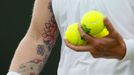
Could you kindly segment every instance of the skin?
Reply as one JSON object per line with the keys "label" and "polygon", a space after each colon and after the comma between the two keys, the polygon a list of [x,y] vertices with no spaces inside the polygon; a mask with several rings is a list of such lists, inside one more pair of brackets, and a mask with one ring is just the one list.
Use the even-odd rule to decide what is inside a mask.
{"label": "skin", "polygon": [[81,37],[83,37],[87,42],[87,44],[82,46],[77,46],[73,45],[70,43],[65,39],[65,43],[67,46],[75,51],[82,52],[90,52],[94,58],[104,58],[111,59],[113,58],[121,60],[125,56],[126,50],[126,46],[124,42],[122,37],[121,36],[115,29],[112,24],[108,19],[109,18],[105,18],[104,21],[104,23],[109,32],[109,35],[105,37],[100,39],[96,38],[93,37],[85,33],[82,29],[80,25],[79,25],[78,29],[80,33]]}
{"label": "skin", "polygon": [[48,58],[54,45],[59,32],[58,31],[57,25],[52,11],[51,0],[35,0],[35,3],[32,18],[30,26],[27,33],[26,34],[20,43],[16,51],[15,52],[14,57],[13,57],[9,71],[13,71],[21,74],[22,75],[39,75],[40,72],[47,61]]}
{"label": "skin", "polygon": [[[22,75],[39,75],[39,74],[47,60],[55,43],[56,39],[58,35],[58,30],[56,22],[53,15],[51,7],[52,7],[50,2],[52,1],[50,0],[36,0],[35,3],[32,18],[30,26],[25,36],[20,43],[16,51],[12,60],[11,65],[9,71],[12,71],[20,73]],[[105,20],[104,21],[106,25],[106,26],[110,32],[110,35],[102,39],[99,39],[93,38],[82,31],[81,27],[79,25],[79,30],[81,35],[84,39],[88,41],[88,44],[84,46],[77,46],[71,45],[66,39],[65,41],[66,45],[76,51],[87,51],[91,52],[92,55],[97,58],[99,57],[110,58],[114,58],[121,59],[124,57],[125,53],[125,44],[122,38],[112,26],[112,25],[109,21]],[[106,47],[108,48],[105,48]]]}

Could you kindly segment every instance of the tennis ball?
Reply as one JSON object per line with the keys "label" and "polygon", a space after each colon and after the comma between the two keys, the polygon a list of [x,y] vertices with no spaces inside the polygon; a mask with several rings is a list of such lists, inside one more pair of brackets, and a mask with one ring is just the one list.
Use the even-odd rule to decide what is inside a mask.
{"label": "tennis ball", "polygon": [[90,35],[97,38],[101,38],[107,36],[109,33],[107,29],[104,24],[103,19],[104,21],[104,15],[100,12],[95,10],[91,10],[93,11],[90,11],[84,14],[83,18],[82,16],[81,25],[82,27],[85,32]]}
{"label": "tennis ball", "polygon": [[80,34],[78,30],[78,23],[74,23],[74,24],[69,25],[65,33],[65,37],[71,44],[76,45],[84,45],[85,44],[85,40],[81,38]]}

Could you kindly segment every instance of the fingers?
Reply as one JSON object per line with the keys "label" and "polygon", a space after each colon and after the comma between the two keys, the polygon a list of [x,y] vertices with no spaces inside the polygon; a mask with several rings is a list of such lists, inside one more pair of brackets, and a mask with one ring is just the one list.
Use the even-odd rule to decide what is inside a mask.
{"label": "fingers", "polygon": [[118,40],[122,38],[120,34],[116,31],[112,24],[107,17],[106,19],[105,17],[104,22],[104,23],[109,32],[109,36],[110,36]]}
{"label": "fingers", "polygon": [[94,42],[95,38],[93,38],[93,37],[89,35],[84,32],[80,25],[78,25],[78,29],[80,33],[81,37],[82,37],[88,42]]}
{"label": "fingers", "polygon": [[93,48],[91,46],[87,45],[81,46],[77,46],[73,45],[70,43],[65,39],[64,41],[65,41],[66,46],[76,51],[81,52],[89,51]]}
{"label": "fingers", "polygon": [[113,26],[112,25],[112,24],[108,18],[106,18],[108,17],[104,18],[104,23],[110,34],[112,34],[115,30]]}

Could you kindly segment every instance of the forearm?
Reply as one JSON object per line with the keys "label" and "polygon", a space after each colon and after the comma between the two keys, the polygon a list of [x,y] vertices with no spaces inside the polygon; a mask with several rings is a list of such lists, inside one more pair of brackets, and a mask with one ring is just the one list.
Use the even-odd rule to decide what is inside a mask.
{"label": "forearm", "polygon": [[23,75],[31,75],[32,72],[34,75],[38,75],[41,70],[43,66],[46,62],[49,55],[52,49],[54,44],[48,45],[48,44],[44,42],[43,38],[41,38],[38,40],[34,40],[33,37],[25,37],[21,42],[16,51],[12,61],[11,66],[9,71],[13,71],[19,73]]}
{"label": "forearm", "polygon": [[[48,52],[47,51],[48,49],[45,44],[44,45],[41,41],[37,42],[39,41],[33,41],[35,40],[31,39],[31,37],[25,37],[21,42],[16,51],[12,61],[11,66],[9,71],[14,71],[19,73],[23,75],[30,75],[30,73],[37,73],[35,74],[39,73],[40,69],[41,69],[40,65],[42,66],[44,62],[43,61],[46,56]],[[39,53],[39,50],[38,46],[41,45],[42,47],[42,48]]]}
{"label": "forearm", "polygon": [[27,33],[23,40],[20,43],[16,51],[11,64],[9,71],[13,71],[21,74],[22,75],[38,75],[41,70],[43,66],[46,62],[49,55],[50,54],[53,47],[58,34],[58,30],[57,26],[53,13],[52,13],[50,0],[36,0],[35,3],[32,18],[31,24]]}

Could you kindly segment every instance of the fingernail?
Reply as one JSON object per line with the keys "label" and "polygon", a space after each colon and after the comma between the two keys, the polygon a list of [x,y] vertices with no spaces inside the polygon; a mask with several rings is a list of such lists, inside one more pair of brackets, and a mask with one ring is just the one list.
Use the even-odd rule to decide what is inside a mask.
{"label": "fingernail", "polygon": [[109,20],[106,16],[105,21],[108,25],[109,24]]}

